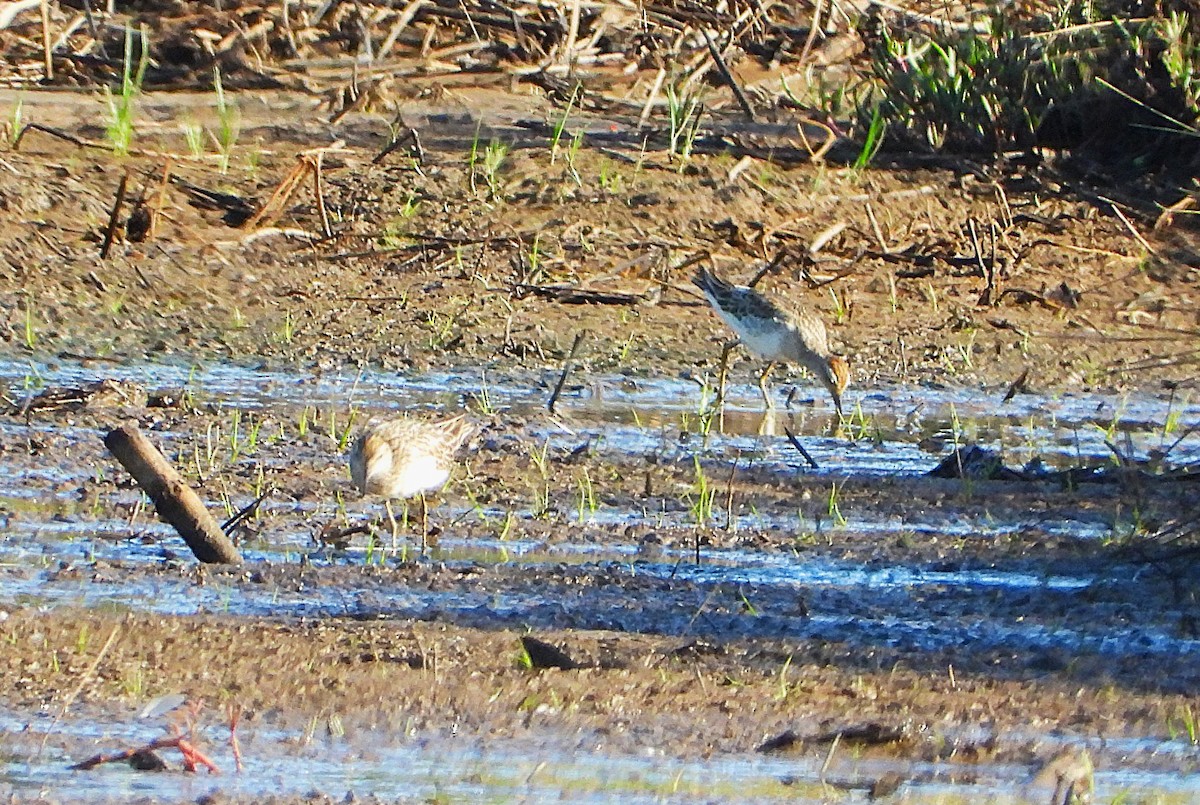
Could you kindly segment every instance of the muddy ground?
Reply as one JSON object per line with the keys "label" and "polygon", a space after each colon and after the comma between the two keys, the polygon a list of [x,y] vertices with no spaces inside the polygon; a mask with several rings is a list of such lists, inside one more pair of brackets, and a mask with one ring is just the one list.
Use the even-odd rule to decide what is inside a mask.
{"label": "muddy ground", "polygon": [[[1193,387],[1198,267],[1193,225],[1186,216],[1154,234],[1155,207],[1055,168],[891,164],[859,172],[838,163],[787,165],[702,152],[683,164],[639,140],[604,141],[605,119],[580,113],[577,126],[599,134],[571,157],[553,153],[543,127],[557,112],[529,86],[478,86],[445,80],[415,83],[402,101],[405,122],[422,133],[423,162],[400,150],[374,163],[390,138],[386,115],[352,114],[333,127],[314,99],[280,93],[240,96],[241,128],[229,171],[189,155],[180,126],[190,119],[213,125],[208,97],[146,96],[134,154],[122,158],[34,130],[0,156],[0,310],[4,358],[37,366],[77,362],[102,375],[108,366],[161,362],[351,372],[360,366],[404,375],[485,366],[488,378],[550,390],[579,334],[570,385],[598,375],[712,378],[725,333],[677,265],[706,250],[725,274],[744,280],[786,248],[790,253],[759,288],[822,313],[853,370],[848,407],[870,413],[872,388],[901,382],[1004,391],[1027,370],[1026,389],[1163,392],[1164,383]],[[966,603],[886,594],[870,600],[842,600],[553,564],[398,562],[268,562],[234,570],[200,570],[184,557],[162,563],[64,562],[53,581],[138,585],[165,573],[185,584],[302,591],[307,587],[541,596],[528,610],[365,606],[341,615],[174,615],[6,605],[0,628],[0,698],[19,713],[120,716],[175,691],[206,700],[210,722],[225,705],[240,707],[242,720],[297,725],[335,713],[353,729],[506,737],[546,732],[633,753],[650,748],[686,756],[748,751],[789,730],[807,739],[786,751],[826,753],[830,733],[872,723],[884,731],[858,751],[921,759],[1035,764],[1054,753],[1030,733],[1161,738],[1196,703],[1197,665],[1142,652],[962,643],[952,647],[805,632],[809,612],[939,611],[941,617],[1154,627],[1186,641],[1197,637],[1194,589],[1087,542],[1034,530],[1003,538],[910,539],[837,532],[804,541],[802,551],[866,566],[890,560],[943,569],[996,568],[1095,576],[1084,592],[986,593]],[[24,395],[39,391],[34,369],[27,388],[12,387],[2,454],[12,473],[73,464],[66,480],[43,476],[32,512],[3,502],[5,522],[97,512],[120,520],[130,509],[128,484],[88,435],[126,419],[191,441],[228,415],[213,398],[162,409],[124,405],[21,412]],[[1179,512],[1181,492],[1115,484],[1069,488],[870,477],[844,478],[842,508],[897,513],[940,507],[979,517],[1035,512],[1048,521],[1096,513],[1125,523],[1147,506],[1164,519]],[[536,509],[526,421],[483,411],[481,390],[463,400],[488,426],[451,498]],[[597,456],[585,450],[551,456],[562,478],[586,465],[614,509],[638,510],[646,499],[692,483],[689,465]],[[348,491],[337,451],[285,421],[270,478],[284,501],[317,503]],[[180,182],[264,204],[306,150],[340,141],[321,158],[327,237],[308,178],[272,219],[231,227],[224,210],[202,209]],[[103,106],[90,95],[21,93],[21,118],[101,143]],[[783,513],[827,493],[825,480],[748,469],[736,479],[740,504]],[[122,222],[137,199],[148,205],[155,228],[140,242],[121,230],[106,259],[99,256],[119,180],[130,176]],[[553,485],[549,510],[515,525],[520,537],[571,540],[572,486]],[[647,550],[689,549],[696,531],[613,524],[611,537]],[[794,552],[795,533],[710,530],[705,545]],[[567,652],[579,668],[534,670],[522,663],[519,638],[528,630]],[[257,522],[251,543],[283,528],[319,536],[334,518],[279,514]],[[251,470],[231,462],[202,479],[209,498],[252,486]],[[472,144],[509,146],[492,176],[471,161]],[[997,251],[992,289],[974,254],[972,223],[986,254]],[[465,521],[438,527],[469,540],[496,527]],[[797,371],[798,405],[830,406]],[[742,355],[731,372],[748,383],[754,364]],[[808,248],[836,223],[846,227],[811,255]]]}
{"label": "muddy ground", "polygon": [[[32,131],[5,158],[0,187],[11,226],[3,239],[3,336],[12,353],[114,360],[230,360],[240,364],[369,365],[418,372],[460,364],[556,368],[579,332],[586,333],[575,354],[581,370],[656,375],[712,370],[725,334],[677,265],[706,251],[729,276],[746,281],[783,251],[782,264],[759,287],[826,316],[835,347],[850,358],[855,389],[890,380],[1003,385],[1029,369],[1029,389],[1143,387],[1191,379],[1197,273],[1193,215],[1177,215],[1158,237],[1151,230],[1160,210],[1151,199],[1099,200],[1121,188],[1094,188],[1055,171],[959,164],[942,169],[902,167],[857,171],[835,164],[781,166],[763,158],[740,168],[727,152],[676,161],[628,137],[580,149],[569,165],[541,131],[556,109],[524,86],[512,92],[437,83],[439,101],[398,100],[404,121],[422,133],[425,165],[416,165],[403,148],[373,165],[391,138],[386,116],[352,116],[331,128],[316,100],[276,94],[245,98],[233,168],[223,174],[207,159],[189,159],[181,130],[188,123],[214,125],[208,97],[147,96],[139,107],[149,120],[135,143],[146,152],[122,160]],[[252,232],[224,224],[267,202],[304,151],[335,140],[345,144],[323,156],[324,199],[332,235],[325,237],[307,177],[281,212],[257,221]],[[88,96],[20,94],[21,118],[104,143],[103,128],[78,121],[103,118],[104,107]],[[152,235],[97,259],[119,180],[130,172],[129,200],[144,199],[155,225]],[[161,182],[165,171],[180,182],[237,197],[214,212],[180,185]],[[493,141],[506,149],[489,186],[482,154]],[[578,129],[603,133],[604,119],[578,115]],[[807,250],[835,226],[845,226],[812,257]],[[982,262],[995,264],[990,291]]]}

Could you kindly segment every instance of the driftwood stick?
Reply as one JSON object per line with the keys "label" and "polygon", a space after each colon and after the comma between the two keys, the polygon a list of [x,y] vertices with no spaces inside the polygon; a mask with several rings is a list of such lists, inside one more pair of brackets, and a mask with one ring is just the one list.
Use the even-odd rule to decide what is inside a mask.
{"label": "driftwood stick", "polygon": [[240,554],[218,526],[197,495],[183,480],[158,449],[133,425],[125,425],[108,433],[104,439],[106,447],[130,473],[155,504],[156,510],[185,540],[198,560],[205,563],[241,564]]}

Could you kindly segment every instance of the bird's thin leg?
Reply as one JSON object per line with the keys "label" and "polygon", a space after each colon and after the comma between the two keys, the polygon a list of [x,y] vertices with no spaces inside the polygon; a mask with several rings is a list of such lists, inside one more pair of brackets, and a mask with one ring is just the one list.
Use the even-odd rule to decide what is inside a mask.
{"label": "bird's thin leg", "polygon": [[768,389],[768,383],[769,377],[774,367],[774,362],[768,362],[760,376],[759,381],[759,386],[766,408],[773,410],[775,406],[770,396]]}
{"label": "bird's thin leg", "polygon": [[419,496],[419,500],[421,508],[422,525],[421,527],[422,547],[421,553],[424,557],[427,546],[428,529],[427,502],[425,494],[421,493]]}
{"label": "bird's thin leg", "polygon": [[735,339],[727,342],[724,346],[721,355],[718,372],[716,405],[723,411],[727,384],[729,364],[729,359],[732,352],[741,342]]}
{"label": "bird's thin leg", "polygon": [[392,547],[393,555],[397,551],[398,539],[400,528],[395,517],[390,498],[385,498],[385,508],[391,529]]}

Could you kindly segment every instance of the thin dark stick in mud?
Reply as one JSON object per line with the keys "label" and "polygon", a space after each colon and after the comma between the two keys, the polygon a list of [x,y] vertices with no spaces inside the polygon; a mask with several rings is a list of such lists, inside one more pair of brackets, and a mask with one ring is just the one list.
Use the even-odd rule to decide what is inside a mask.
{"label": "thin dark stick in mud", "polygon": [[[703,614],[705,610],[718,592],[720,585],[715,585],[709,589],[704,599],[693,614],[687,625],[680,636],[690,634],[695,623]],[[694,645],[694,641],[688,645]]]}
{"label": "thin dark stick in mud", "polygon": [[770,262],[756,273],[747,283],[747,287],[753,288],[768,274],[773,272],[782,262],[788,254],[788,250],[785,248],[780,250]]}
{"label": "thin dark stick in mud", "polygon": [[1003,398],[1001,404],[1007,403],[1014,398],[1017,393],[1027,393],[1027,381],[1030,370],[1026,367],[1019,377],[1010,385]]}
{"label": "thin dark stick in mud", "polygon": [[755,122],[755,112],[748,98],[742,90],[712,39],[707,29],[702,29],[707,45],[710,54],[718,71],[729,86],[742,109],[747,121]]}
{"label": "thin dark stick in mud", "polygon": [[81,148],[90,148],[111,151],[111,147],[101,143],[82,139],[56,128],[34,123],[28,123],[22,127],[13,142],[12,147],[14,151],[18,150],[24,135],[31,130],[38,131],[71,143]]}
{"label": "thin dark stick in mud", "polygon": [[1134,468],[1138,466],[1138,461],[1130,455],[1123,454],[1117,446],[1110,439],[1105,439],[1104,443],[1113,455],[1121,468]]}
{"label": "thin dark stick in mud", "polygon": [[1200,429],[1200,425],[1194,425],[1182,431],[1184,432],[1163,452],[1164,458],[1170,454],[1183,440],[1187,438]]}
{"label": "thin dark stick in mud", "polygon": [[100,254],[102,260],[107,259],[115,238],[117,224],[127,191],[128,179],[128,172],[124,172],[116,191],[116,195],[105,231]]}
{"label": "thin dark stick in mud", "polygon": [[583,330],[576,333],[573,343],[564,362],[562,371],[546,407],[551,414],[555,414],[555,407],[567,379],[573,368],[573,361],[579,347],[587,331]]}
{"label": "thin dark stick in mud", "polygon": [[221,531],[228,536],[235,527],[244,520],[253,515],[263,501],[275,491],[273,488],[269,488],[260,495],[252,502],[232,516],[221,525]]}
{"label": "thin dark stick in mud", "polygon": [[410,153],[415,160],[418,167],[425,164],[425,153],[417,130],[407,126],[405,133],[396,136],[371,160],[371,164],[379,164],[387,157],[406,143],[411,143]]}
{"label": "thin dark stick in mud", "polygon": [[206,563],[241,564],[241,556],[228,538],[221,530],[198,496],[183,480],[158,449],[140,431],[136,425],[129,424],[111,431],[103,438],[106,447],[130,473],[155,504],[156,511],[180,534],[199,561]]}
{"label": "thin dark stick in mud", "polygon": [[733,529],[734,482],[736,475],[737,465],[740,458],[740,453],[734,460],[731,465],[729,477],[727,483],[726,519],[725,530],[729,531]]}
{"label": "thin dark stick in mud", "polygon": [[785,434],[792,445],[801,454],[812,469],[820,469],[818,464],[803,446],[789,428],[785,427],[784,430]]}
{"label": "thin dark stick in mud", "polygon": [[83,10],[90,35],[95,43],[96,51],[102,58],[107,59],[108,57],[103,41],[96,24],[95,18],[93,13],[91,0],[83,0]]}

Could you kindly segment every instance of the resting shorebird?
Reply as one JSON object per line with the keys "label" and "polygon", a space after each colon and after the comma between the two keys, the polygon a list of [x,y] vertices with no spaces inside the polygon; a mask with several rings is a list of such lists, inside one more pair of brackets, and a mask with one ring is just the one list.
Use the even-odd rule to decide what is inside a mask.
{"label": "resting shorebird", "polygon": [[809,311],[786,312],[752,288],[728,283],[706,268],[701,266],[692,281],[702,290],[713,308],[752,353],[768,362],[759,379],[759,387],[768,410],[775,407],[767,389],[767,382],[776,362],[786,361],[800,364],[812,372],[831,394],[837,413],[842,415],[841,394],[849,382],[849,368],[844,358],[830,354],[825,325],[817,315]]}
{"label": "resting shorebird", "polygon": [[[451,473],[455,454],[477,430],[463,415],[441,421],[430,421],[407,417],[398,418],[372,426],[359,436],[351,449],[349,460],[353,482],[362,493],[384,496],[386,509],[392,529],[393,548],[397,539],[398,529],[391,506],[391,500],[419,497],[422,503],[422,516],[425,521],[425,493],[439,489],[446,483]],[[423,522],[423,549],[427,523]]]}

